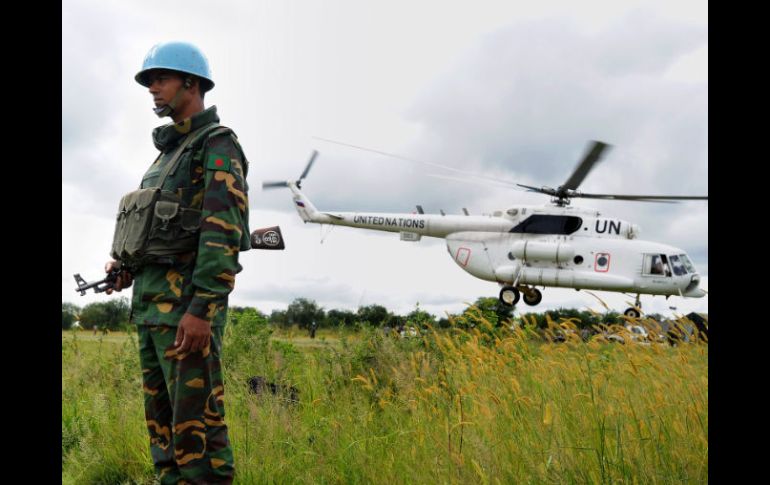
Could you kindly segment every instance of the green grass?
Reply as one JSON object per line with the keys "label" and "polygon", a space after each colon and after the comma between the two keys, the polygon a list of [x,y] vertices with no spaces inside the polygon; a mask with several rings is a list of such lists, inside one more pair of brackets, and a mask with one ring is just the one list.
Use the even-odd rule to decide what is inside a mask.
{"label": "green grass", "polygon": [[[256,318],[227,328],[224,355],[226,417],[235,454],[237,483],[431,483],[706,483],[708,470],[708,346],[693,344],[640,346],[574,342],[547,345],[523,332],[445,330],[419,339],[392,339],[375,332],[336,334],[323,330],[314,341],[301,332],[274,334]],[[110,335],[100,340],[81,333],[62,332],[62,431],[63,483],[154,483],[143,416],[141,383],[135,339],[129,335]],[[254,374],[301,389],[300,404],[287,404],[283,396],[256,397],[247,391],[246,379]]]}

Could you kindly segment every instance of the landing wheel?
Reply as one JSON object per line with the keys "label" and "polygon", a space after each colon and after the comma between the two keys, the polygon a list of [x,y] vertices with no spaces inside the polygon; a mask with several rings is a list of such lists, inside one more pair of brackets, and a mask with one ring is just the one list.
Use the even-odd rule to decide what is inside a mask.
{"label": "landing wheel", "polygon": [[631,318],[638,318],[640,317],[640,313],[638,309],[632,307],[630,308],[629,308],[624,311],[624,315]]}
{"label": "landing wheel", "polygon": [[520,292],[515,288],[510,286],[506,286],[501,289],[499,296],[499,299],[501,303],[507,306],[513,306],[519,301],[520,297]]}
{"label": "landing wheel", "polygon": [[523,297],[524,302],[528,305],[532,306],[536,305],[541,302],[542,298],[542,294],[539,290],[532,288],[529,293],[524,292]]}

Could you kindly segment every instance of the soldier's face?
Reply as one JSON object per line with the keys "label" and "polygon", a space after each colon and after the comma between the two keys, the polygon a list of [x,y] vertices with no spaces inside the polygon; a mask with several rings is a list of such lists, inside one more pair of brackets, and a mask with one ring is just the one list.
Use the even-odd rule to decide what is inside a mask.
{"label": "soldier's face", "polygon": [[170,103],[182,86],[183,81],[181,76],[173,71],[159,69],[151,71],[146,75],[149,83],[149,91],[152,96],[156,107],[159,107]]}

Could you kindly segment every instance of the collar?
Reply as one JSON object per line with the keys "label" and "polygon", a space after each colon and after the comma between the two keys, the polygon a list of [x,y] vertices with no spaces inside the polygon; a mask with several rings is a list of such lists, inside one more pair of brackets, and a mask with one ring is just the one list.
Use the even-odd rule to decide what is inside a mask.
{"label": "collar", "polygon": [[160,126],[155,128],[152,133],[153,142],[156,148],[163,152],[167,152],[175,148],[184,137],[190,132],[210,123],[220,121],[216,111],[216,106],[212,106],[188,118],[177,123],[172,123]]}

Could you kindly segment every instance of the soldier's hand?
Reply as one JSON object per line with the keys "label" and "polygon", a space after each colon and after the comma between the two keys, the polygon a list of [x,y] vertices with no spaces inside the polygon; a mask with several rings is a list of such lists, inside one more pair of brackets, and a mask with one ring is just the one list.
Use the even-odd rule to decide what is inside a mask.
{"label": "soldier's hand", "polygon": [[[120,291],[131,286],[133,281],[133,275],[127,271],[122,271],[118,276],[116,280],[113,285],[113,288],[109,288],[105,290],[105,293],[109,295],[114,291]],[[116,261],[111,261],[105,264],[105,272],[108,273],[114,268],[120,267],[120,263]]]}
{"label": "soldier's hand", "polygon": [[179,353],[188,351],[193,352],[202,350],[209,345],[211,334],[211,324],[206,320],[197,317],[189,313],[185,313],[180,321],[174,345]]}

